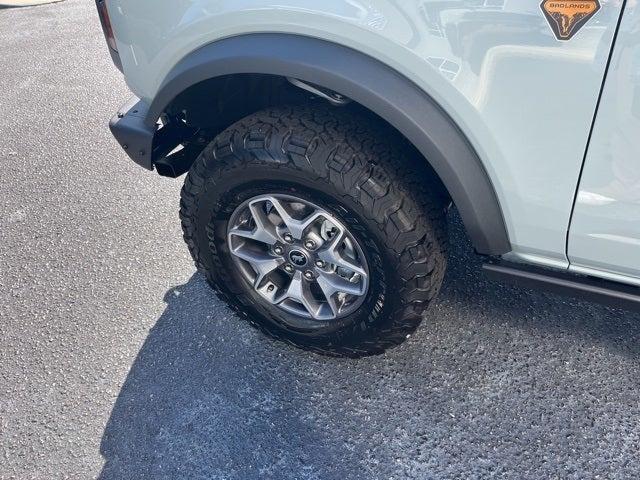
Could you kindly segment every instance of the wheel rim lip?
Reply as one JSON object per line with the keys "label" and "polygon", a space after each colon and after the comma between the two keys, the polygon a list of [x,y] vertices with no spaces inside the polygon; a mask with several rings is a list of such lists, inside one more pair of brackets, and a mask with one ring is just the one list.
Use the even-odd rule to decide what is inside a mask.
{"label": "wheel rim lip", "polygon": [[[370,272],[366,255],[358,240],[345,225],[341,219],[328,210],[305,198],[285,193],[265,193],[248,198],[235,208],[230,217],[227,227],[227,243],[234,266],[238,267],[239,273],[245,283],[245,287],[270,307],[275,307],[284,312],[309,320],[325,323],[343,318],[357,311],[368,296],[370,287]],[[252,283],[252,276],[256,275],[255,270],[250,275],[248,271],[254,268],[249,262],[238,257],[234,250],[234,244],[232,238],[238,238],[230,232],[234,227],[238,226],[240,217],[249,209],[250,205],[269,201],[273,198],[290,202],[300,203],[315,210],[310,216],[319,212],[322,216],[340,229],[351,243],[353,249],[357,254],[359,266],[365,274],[360,276],[361,285],[361,293],[357,295],[350,295],[352,298],[348,305],[342,305],[337,315],[312,315],[303,305],[286,298],[276,304],[272,302],[256,287]],[[300,250],[307,260],[304,266],[299,266],[293,271],[302,273],[305,269],[321,268],[315,265],[317,257],[310,257],[301,246],[305,242],[303,237],[298,245],[290,245],[284,244],[285,250],[282,256],[288,258],[293,251]]]}

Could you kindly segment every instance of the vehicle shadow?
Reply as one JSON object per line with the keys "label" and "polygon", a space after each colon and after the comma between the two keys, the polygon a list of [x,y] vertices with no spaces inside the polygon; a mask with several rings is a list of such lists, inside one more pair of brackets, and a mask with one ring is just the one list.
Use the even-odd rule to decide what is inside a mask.
{"label": "vehicle shadow", "polygon": [[[431,308],[422,327],[406,344],[381,356],[357,360],[324,358],[266,339],[221,304],[198,273],[189,282],[166,293],[167,308],[151,330],[126,379],[104,431],[100,450],[106,461],[99,478],[104,480],[157,478],[286,479],[357,479],[450,476],[487,467],[486,453],[499,450],[503,440],[526,433],[535,449],[536,433],[531,433],[531,420],[544,408],[553,408],[561,423],[554,432],[541,432],[537,448],[550,457],[572,448],[573,456],[580,453],[566,438],[576,425],[566,399],[584,393],[564,369],[554,381],[546,379],[580,351],[611,349],[637,359],[640,334],[638,315],[486,281],[457,221],[454,217],[453,242],[449,273],[439,301]],[[539,399],[508,424],[504,412],[520,408],[533,397]],[[527,384],[514,394],[508,382],[520,382],[525,376]],[[465,464],[463,451],[472,451],[473,466]],[[485,464],[476,463],[484,454]]]}
{"label": "vehicle shadow", "polygon": [[300,413],[295,411],[295,404],[288,405],[284,399],[295,390],[296,374],[282,365],[264,364],[260,353],[265,347],[254,343],[253,332],[242,332],[242,326],[230,311],[220,304],[201,276],[196,274],[186,284],[168,291],[165,297],[167,308],[150,332],[122,388],[104,433],[100,450],[106,460],[100,479],[201,477],[206,478],[229,478],[229,472],[238,471],[245,478],[260,478],[266,471],[260,465],[271,465],[285,446],[293,459],[291,467],[304,468],[304,444],[314,445],[315,455],[330,457],[325,445],[331,441],[320,432],[315,431]]}
{"label": "vehicle shadow", "polygon": [[567,296],[563,296],[547,292],[528,289],[502,282],[491,281],[481,272],[482,259],[473,253],[471,245],[458,216],[455,212],[450,215],[450,234],[451,248],[447,275],[435,309],[450,309],[452,313],[462,310],[474,311],[485,321],[531,332],[536,331],[541,334],[569,334],[576,338],[586,338],[604,348],[611,348],[616,353],[623,353],[633,359],[640,358],[640,313],[615,308]]}

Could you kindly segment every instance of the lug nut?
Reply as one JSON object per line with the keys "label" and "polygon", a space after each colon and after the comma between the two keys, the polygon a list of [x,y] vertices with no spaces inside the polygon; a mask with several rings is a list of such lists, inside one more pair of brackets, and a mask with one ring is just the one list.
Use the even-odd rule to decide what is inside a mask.
{"label": "lug nut", "polygon": [[312,240],[306,240],[304,245],[308,250],[312,250],[315,249],[316,245],[314,241]]}
{"label": "lug nut", "polygon": [[321,260],[316,260],[315,265],[319,268],[324,268],[325,266],[325,262]]}
{"label": "lug nut", "polygon": [[294,240],[293,236],[289,233],[288,233],[283,236],[284,240],[288,243],[293,243],[294,241]]}
{"label": "lug nut", "polygon": [[284,249],[280,246],[276,246],[274,249],[274,253],[278,255],[282,255],[284,253]]}
{"label": "lug nut", "polygon": [[275,287],[274,285],[270,285],[267,287],[267,291],[270,293],[274,291]]}
{"label": "lug nut", "polygon": [[314,279],[314,275],[312,271],[308,270],[306,271],[305,271],[304,275],[307,280],[312,280]]}
{"label": "lug nut", "polygon": [[287,271],[289,273],[293,273],[294,269],[293,265],[287,264],[284,266],[285,271]]}

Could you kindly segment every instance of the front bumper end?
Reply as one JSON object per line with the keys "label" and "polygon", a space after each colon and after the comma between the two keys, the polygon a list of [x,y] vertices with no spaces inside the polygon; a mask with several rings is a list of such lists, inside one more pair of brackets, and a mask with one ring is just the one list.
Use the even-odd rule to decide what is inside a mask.
{"label": "front bumper end", "polygon": [[197,128],[188,126],[184,121],[163,114],[161,126],[158,122],[151,123],[148,117],[149,105],[136,97],[132,97],[109,122],[111,131],[121,146],[133,161],[148,170],[156,170],[159,175],[175,178],[187,172],[195,159],[205,146],[209,137]]}
{"label": "front bumper end", "polygon": [[111,120],[109,126],[112,133],[121,146],[132,160],[139,165],[149,170],[153,170],[153,143],[157,128],[156,124],[149,126],[146,121],[146,117],[150,106],[145,102],[136,97],[132,97],[127,103],[120,108],[118,112]]}

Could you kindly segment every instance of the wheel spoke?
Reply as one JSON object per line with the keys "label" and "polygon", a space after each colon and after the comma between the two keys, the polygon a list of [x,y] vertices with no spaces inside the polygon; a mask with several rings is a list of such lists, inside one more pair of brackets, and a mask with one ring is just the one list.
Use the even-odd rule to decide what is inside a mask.
{"label": "wheel spoke", "polygon": [[340,254],[338,248],[344,240],[345,236],[344,232],[340,232],[339,234],[336,234],[322,250],[317,253],[318,257],[325,262],[347,270],[360,275],[362,278],[367,277],[367,273],[360,265]]}
{"label": "wheel spoke", "polygon": [[343,293],[356,296],[359,296],[363,294],[362,290],[362,286],[360,282],[356,283],[348,280],[334,273],[321,272],[317,279],[318,283],[327,299],[338,293]]}
{"label": "wheel spoke", "polygon": [[303,237],[305,230],[319,218],[323,216],[322,212],[315,211],[303,219],[301,220],[296,219],[290,215],[281,201],[275,198],[270,199],[270,200],[288,230],[294,238],[299,240]]}
{"label": "wheel spoke", "polygon": [[337,316],[339,312],[339,307],[336,300],[335,295],[337,293],[335,289],[327,279],[322,275],[318,277],[317,281],[334,316]]}
{"label": "wheel spoke", "polygon": [[319,315],[322,305],[313,296],[310,290],[308,282],[304,280],[300,271],[296,271],[293,276],[287,290],[283,293],[282,297],[278,299],[278,303],[281,303],[288,299],[293,300],[303,305],[310,315],[315,318]]}
{"label": "wheel spoke", "polygon": [[233,250],[233,253],[240,258],[248,262],[254,270],[256,274],[256,277],[254,281],[254,287],[258,288],[266,276],[285,262],[283,258],[278,257],[274,257],[263,252],[258,252],[243,246]]}
{"label": "wheel spoke", "polygon": [[256,226],[251,230],[247,230],[238,228],[234,228],[229,231],[229,235],[236,236],[249,239],[270,245],[277,243],[278,239],[275,226],[268,218],[266,214],[261,207],[261,202],[256,202],[249,205],[249,210]]}

